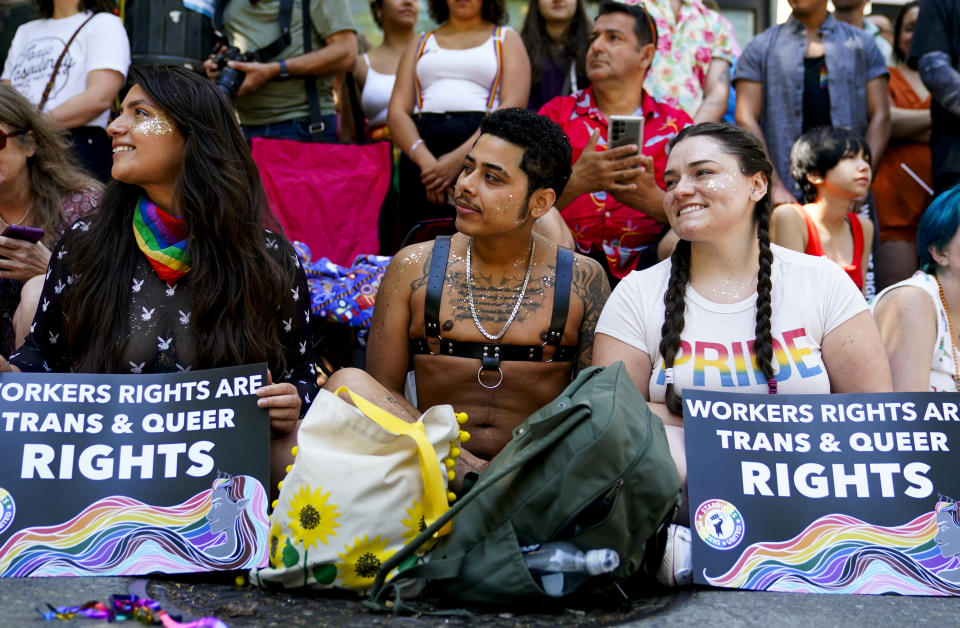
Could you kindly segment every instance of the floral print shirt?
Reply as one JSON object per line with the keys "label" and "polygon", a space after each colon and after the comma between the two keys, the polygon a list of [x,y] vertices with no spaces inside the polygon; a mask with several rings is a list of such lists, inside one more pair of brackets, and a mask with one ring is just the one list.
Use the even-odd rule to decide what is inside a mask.
{"label": "floral print shirt", "polygon": [[[615,277],[622,277],[638,267],[638,263],[650,247],[658,242],[664,226],[637,209],[624,205],[602,189],[576,198],[561,211],[576,240],[577,248],[581,253],[604,252],[611,272]],[[559,125],[570,139],[573,162],[578,159],[594,130],[599,130],[601,134],[597,146],[599,152],[607,149],[608,122],[605,116],[595,104],[592,86],[568,96],[558,96],[547,103],[539,112]],[[641,153],[653,157],[656,182],[662,188],[669,143],[679,131],[692,123],[691,118],[681,110],[655,100],[644,91],[640,107],[635,114],[645,117]]]}
{"label": "floral print shirt", "polygon": [[681,109],[693,118],[701,104],[708,68],[714,58],[733,64],[736,44],[727,21],[718,13],[708,8],[699,0],[683,0],[678,17],[674,15],[670,0],[648,0],[644,6],[656,23],[658,34],[657,52],[644,82],[644,88],[655,99]]}

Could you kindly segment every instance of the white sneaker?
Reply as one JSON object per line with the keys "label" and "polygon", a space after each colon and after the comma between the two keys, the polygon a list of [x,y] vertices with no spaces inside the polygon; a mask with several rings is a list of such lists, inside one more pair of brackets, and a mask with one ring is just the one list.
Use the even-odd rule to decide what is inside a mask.
{"label": "white sneaker", "polygon": [[673,587],[685,585],[692,583],[691,533],[688,527],[671,524],[668,528],[666,545],[662,562],[657,574],[657,580],[662,586]]}

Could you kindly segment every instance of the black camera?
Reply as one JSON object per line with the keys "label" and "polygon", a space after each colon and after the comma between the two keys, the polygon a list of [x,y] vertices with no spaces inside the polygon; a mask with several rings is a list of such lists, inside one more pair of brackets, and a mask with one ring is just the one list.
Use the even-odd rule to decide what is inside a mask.
{"label": "black camera", "polygon": [[212,57],[218,69],[218,74],[214,82],[217,87],[232,101],[236,99],[237,92],[245,78],[245,72],[231,67],[227,66],[228,61],[234,61],[249,62],[255,60],[255,55],[251,53],[241,53],[237,47],[229,47]]}

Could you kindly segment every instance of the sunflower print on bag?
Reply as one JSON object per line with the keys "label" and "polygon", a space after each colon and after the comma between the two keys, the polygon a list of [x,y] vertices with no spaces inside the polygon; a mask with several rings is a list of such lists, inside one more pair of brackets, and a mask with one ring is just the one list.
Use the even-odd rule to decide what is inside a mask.
{"label": "sunflower print on bag", "polygon": [[341,516],[337,505],[327,503],[330,493],[323,494],[322,486],[311,492],[310,485],[306,484],[299,488],[289,503],[291,509],[287,514],[290,519],[291,536],[305,548],[318,547],[317,541],[327,546],[327,537],[337,535],[334,529],[341,525],[335,520]]}
{"label": "sunflower print on bag", "polygon": [[345,549],[345,553],[338,554],[341,561],[337,566],[344,587],[352,589],[366,589],[372,586],[375,577],[381,565],[394,554],[396,550],[386,550],[390,540],[386,538],[381,539],[379,535],[370,540],[365,533],[362,538],[358,536],[355,540],[352,548],[348,545]]}

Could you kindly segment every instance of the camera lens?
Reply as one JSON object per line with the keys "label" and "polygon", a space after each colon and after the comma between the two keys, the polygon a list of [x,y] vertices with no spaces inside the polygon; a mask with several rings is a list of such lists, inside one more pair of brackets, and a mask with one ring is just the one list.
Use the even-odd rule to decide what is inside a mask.
{"label": "camera lens", "polygon": [[237,92],[245,77],[245,73],[234,68],[228,67],[224,67],[218,74],[215,83],[218,88],[225,93],[228,98],[232,101],[236,99]]}

